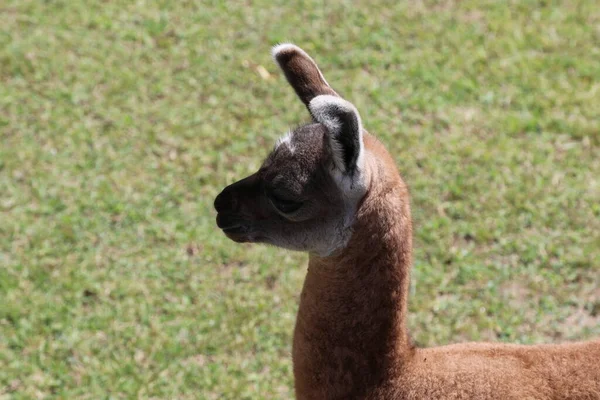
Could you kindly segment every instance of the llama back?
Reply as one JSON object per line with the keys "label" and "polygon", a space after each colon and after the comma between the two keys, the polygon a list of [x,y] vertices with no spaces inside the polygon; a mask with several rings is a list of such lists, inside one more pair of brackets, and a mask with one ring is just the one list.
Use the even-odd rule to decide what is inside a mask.
{"label": "llama back", "polygon": [[600,340],[586,342],[556,345],[537,345],[533,346],[489,343],[466,343],[423,349],[417,349],[411,361],[402,369],[406,372],[392,385],[393,389],[386,398],[403,399],[438,398],[451,399],[465,399],[469,398],[488,399],[600,399],[600,367],[594,367],[600,359]]}

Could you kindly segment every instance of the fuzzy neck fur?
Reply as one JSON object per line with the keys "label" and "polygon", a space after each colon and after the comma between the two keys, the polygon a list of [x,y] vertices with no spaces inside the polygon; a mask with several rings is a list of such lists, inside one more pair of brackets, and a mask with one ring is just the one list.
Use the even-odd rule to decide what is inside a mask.
{"label": "fuzzy neck fur", "polygon": [[577,400],[600,399],[600,340],[568,344],[524,346],[495,343],[467,343],[421,349],[412,347],[407,331],[407,301],[412,254],[412,230],[408,192],[390,156],[376,140],[367,135],[365,139],[372,183],[358,208],[351,238],[345,248],[328,257],[310,256],[308,271],[301,297],[294,338],[293,355],[296,399],[367,399],[374,400],[407,399],[533,399],[548,400],[571,399]]}
{"label": "fuzzy neck fur", "polygon": [[301,297],[294,338],[293,356],[297,399],[348,399],[369,397],[369,392],[397,378],[400,365],[412,352],[406,328],[407,300],[412,253],[412,231],[407,189],[394,168],[390,169],[384,162],[374,161],[371,166],[371,186],[358,208],[351,238],[345,248],[328,257],[310,256],[308,271]]}

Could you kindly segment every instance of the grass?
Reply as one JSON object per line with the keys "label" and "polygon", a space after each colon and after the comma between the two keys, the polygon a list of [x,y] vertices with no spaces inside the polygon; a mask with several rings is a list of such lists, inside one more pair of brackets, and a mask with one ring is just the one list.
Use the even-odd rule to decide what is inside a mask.
{"label": "grass", "polygon": [[233,244],[216,229],[212,201],[222,187],[254,171],[279,135],[308,116],[270,59],[269,46],[281,41],[295,41],[315,57],[334,87],[357,105],[366,127],[388,145],[412,191],[416,251],[410,302],[412,336],[421,346],[473,340],[537,343],[585,339],[600,335],[600,13],[595,1],[508,1],[323,2],[310,0],[293,5],[288,2],[147,1],[132,2],[4,0],[0,6],[0,330],[0,399],[60,398],[81,399],[169,398],[236,399],[292,397],[291,335],[307,257],[273,248]]}

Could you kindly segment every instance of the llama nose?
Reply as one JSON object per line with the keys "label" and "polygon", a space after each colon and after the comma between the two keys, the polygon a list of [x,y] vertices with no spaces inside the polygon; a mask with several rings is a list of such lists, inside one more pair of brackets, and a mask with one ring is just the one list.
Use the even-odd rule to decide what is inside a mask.
{"label": "llama nose", "polygon": [[229,190],[225,189],[217,196],[214,202],[214,206],[217,212],[234,211],[237,205],[235,198]]}

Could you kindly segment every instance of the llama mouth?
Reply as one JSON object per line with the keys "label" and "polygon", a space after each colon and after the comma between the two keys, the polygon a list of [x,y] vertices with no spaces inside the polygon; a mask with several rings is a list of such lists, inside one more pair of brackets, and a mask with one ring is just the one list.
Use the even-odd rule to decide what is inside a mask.
{"label": "llama mouth", "polygon": [[237,233],[243,233],[242,230],[247,229],[247,225],[244,220],[237,216],[236,215],[219,213],[216,218],[216,223],[219,228],[226,232]]}
{"label": "llama mouth", "polygon": [[237,217],[231,215],[223,214],[218,214],[216,220],[217,225],[224,233],[228,238],[236,242],[246,242],[250,241],[248,234],[251,228],[244,222]]}
{"label": "llama mouth", "polygon": [[237,226],[239,227],[234,227],[222,229],[226,236],[228,238],[238,243],[242,243],[253,242],[251,235],[248,234],[249,228],[242,226]]}
{"label": "llama mouth", "polygon": [[229,235],[230,234],[234,235],[238,235],[247,233],[249,229],[248,228],[247,226],[240,225],[238,226],[237,226],[222,228],[222,230],[225,234]]}

